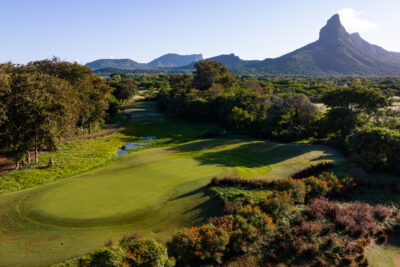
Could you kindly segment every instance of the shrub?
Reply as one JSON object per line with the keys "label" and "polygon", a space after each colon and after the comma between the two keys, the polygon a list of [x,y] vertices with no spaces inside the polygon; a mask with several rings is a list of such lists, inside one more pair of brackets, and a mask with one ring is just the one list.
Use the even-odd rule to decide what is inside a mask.
{"label": "shrub", "polygon": [[240,210],[237,214],[241,216],[246,219],[248,223],[254,226],[261,234],[265,236],[269,236],[273,231],[275,229],[275,225],[271,216],[261,211],[260,207],[257,206],[253,207],[249,205],[246,205],[246,207]]}
{"label": "shrub", "polygon": [[230,237],[225,254],[225,258],[237,256],[249,252],[255,243],[262,241],[271,236],[275,228],[272,218],[267,214],[263,213],[258,206],[253,207],[250,205],[245,205],[247,206],[239,210],[233,215],[228,215],[221,217],[210,218],[209,222],[217,227],[226,231]]}
{"label": "shrub", "polygon": [[176,260],[176,264],[179,266],[189,266],[212,265],[218,265],[222,263],[222,259],[226,248],[229,242],[229,235],[226,231],[211,224],[206,224],[199,227],[184,228],[173,235],[172,240],[167,243],[168,251]]}
{"label": "shrub", "polygon": [[391,217],[395,214],[395,210],[389,207],[379,204],[376,207],[375,205],[374,214],[375,218],[380,221],[382,221],[386,219],[387,218]]}
{"label": "shrub", "polygon": [[243,217],[239,215],[229,215],[224,217],[211,218],[209,222],[213,224],[219,228],[223,229],[228,232],[230,237],[229,242],[226,249],[225,257],[237,256],[245,253],[249,251],[251,245],[262,238],[259,231]]}
{"label": "shrub", "polygon": [[262,207],[264,212],[270,214],[274,221],[278,222],[282,222],[287,217],[291,210],[294,204],[294,202],[291,196],[291,193],[287,194],[288,193],[280,193],[276,191],[274,191],[272,195],[268,196],[264,201]]}
{"label": "shrub", "polygon": [[290,178],[282,179],[276,182],[276,184],[275,188],[279,191],[283,191],[290,194],[290,195],[292,199],[295,203],[304,203],[304,201],[306,193],[306,187],[304,183],[300,180],[292,179],[294,178],[288,177]]}
{"label": "shrub", "polygon": [[396,130],[392,130],[384,128],[365,128],[356,130],[346,139],[352,158],[355,162],[369,170],[376,168],[387,168],[393,170],[399,167],[400,157],[398,152],[400,149],[400,133]]}
{"label": "shrub", "polygon": [[118,246],[113,246],[111,247],[103,247],[91,253],[87,256],[81,257],[78,261],[78,266],[88,266],[99,267],[130,266],[126,263],[125,259],[127,256],[127,252]]}
{"label": "shrub", "polygon": [[307,199],[319,197],[324,197],[328,195],[328,194],[333,195],[338,194],[349,188],[356,186],[356,183],[354,183],[353,178],[344,178],[340,179],[333,173],[324,172],[317,177],[312,176],[307,178],[302,179],[303,183],[307,186]]}
{"label": "shrub", "polygon": [[272,181],[265,179],[246,179],[235,177],[229,177],[219,178],[215,177],[211,179],[211,180],[207,186],[207,187],[218,186],[238,186],[236,185],[244,186],[252,188],[259,188],[268,187],[272,185]]}
{"label": "shrub", "polygon": [[151,266],[158,267],[169,266],[173,266],[172,261],[168,257],[167,249],[162,245],[151,239],[136,239],[132,238],[130,239],[124,239],[120,241],[121,247],[126,250],[128,254],[126,258],[126,262],[131,266]]}
{"label": "shrub", "polygon": [[224,214],[233,214],[237,213],[241,208],[242,210],[242,203],[239,201],[232,202],[228,201],[227,200],[224,204]]}
{"label": "shrub", "polygon": [[313,199],[307,207],[306,212],[311,218],[320,219],[329,219],[335,226],[353,237],[369,237],[381,230],[383,230],[383,225],[379,224],[379,221],[383,221],[385,219],[391,219],[396,220],[397,213],[391,209],[380,205],[374,207],[364,203],[357,202],[353,202],[346,205],[341,205],[336,202],[330,201],[326,199]]}

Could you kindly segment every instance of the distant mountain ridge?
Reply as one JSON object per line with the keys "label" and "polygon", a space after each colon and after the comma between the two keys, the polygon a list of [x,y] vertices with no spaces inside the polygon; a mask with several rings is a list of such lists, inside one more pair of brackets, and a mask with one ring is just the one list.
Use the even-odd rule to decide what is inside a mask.
{"label": "distant mountain ridge", "polygon": [[203,59],[203,58],[202,54],[182,55],[175,54],[171,53],[164,55],[148,63],[147,66],[155,68],[175,67],[179,67],[187,65],[191,63],[199,61]]}
{"label": "distant mountain ridge", "polygon": [[[232,53],[230,54],[220,55],[215,57],[207,58],[210,60],[216,61],[221,63],[225,65],[227,67],[232,69],[241,68],[245,68],[253,64],[255,64],[261,62],[260,60],[244,60]],[[190,64],[179,68],[184,69],[189,69],[194,68],[194,62]]]}
{"label": "distant mountain ridge", "polygon": [[265,73],[278,74],[311,75],[350,75],[373,76],[383,76],[400,75],[400,53],[392,52],[387,51],[380,47],[369,43],[362,39],[358,33],[349,34],[342,25],[340,21],[339,15],[334,15],[320,31],[319,40],[283,56],[275,59],[267,59],[259,63],[249,66]]}
{"label": "distant mountain ridge", "polygon": [[146,66],[143,64],[137,62],[130,59],[100,59],[87,63],[86,66],[94,70],[98,69],[109,68],[130,69],[142,68]]}
{"label": "distant mountain ridge", "polygon": [[189,64],[203,59],[202,54],[182,55],[170,53],[157,58],[152,61],[148,63],[139,63],[131,59],[101,59],[90,62],[85,65],[93,70],[109,68],[124,69],[139,69],[162,68],[166,68],[179,67],[184,66]]}
{"label": "distant mountain ridge", "polygon": [[[338,75],[377,76],[396,76],[400,75],[400,53],[394,52],[390,52],[376,45],[373,45],[362,39],[358,33],[349,34],[341,23],[339,15],[336,14],[327,21],[327,23],[320,31],[319,39],[316,41],[283,56],[274,59],[256,60],[243,60],[234,54],[219,55],[208,59],[220,62],[230,68],[232,72],[240,73],[300,75],[315,76]],[[195,61],[202,60],[202,54],[183,56],[175,54],[167,54],[147,64],[138,63],[132,60],[128,62],[124,60],[108,62],[104,62],[107,60],[99,60],[86,64],[93,69],[110,68],[129,69],[164,68],[171,72],[176,72],[193,70]]]}

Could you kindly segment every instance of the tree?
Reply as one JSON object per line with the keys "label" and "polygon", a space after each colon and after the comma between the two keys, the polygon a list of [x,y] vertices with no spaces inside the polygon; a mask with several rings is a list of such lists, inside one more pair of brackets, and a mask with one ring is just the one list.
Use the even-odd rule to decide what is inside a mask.
{"label": "tree", "polygon": [[228,118],[231,124],[236,128],[243,128],[247,127],[252,123],[254,119],[247,111],[248,110],[242,110],[244,109],[235,106],[232,110],[231,113]]}
{"label": "tree", "polygon": [[200,90],[203,91],[210,89],[216,82],[222,85],[226,88],[228,88],[234,84],[235,80],[232,75],[229,74],[228,69],[221,63],[215,61],[209,60],[204,60],[196,63],[195,62],[194,83],[195,87]]}
{"label": "tree", "polygon": [[102,122],[107,110],[110,96],[111,88],[105,84],[102,78],[95,75],[91,69],[85,66],[80,65],[76,63],[63,62],[56,58],[51,59],[53,60],[48,60],[36,61],[30,64],[35,67],[41,72],[54,76],[67,81],[74,88],[77,95],[76,97],[79,101],[76,106],[78,107],[74,113],[78,118],[78,127],[86,127],[91,134],[93,124]]}
{"label": "tree", "polygon": [[70,130],[71,125],[75,125],[75,119],[73,110],[75,106],[72,87],[66,81],[50,75],[37,72],[32,66],[16,68],[10,76],[10,81],[8,93],[4,96],[6,108],[6,121],[1,125],[0,138],[2,146],[5,148],[5,154],[10,158],[14,159],[18,168],[18,163],[33,147],[35,151],[35,163],[38,164],[38,151],[40,148],[55,149],[57,140]]}
{"label": "tree", "polygon": [[294,135],[299,136],[304,132],[308,130],[312,123],[317,117],[318,113],[316,107],[312,104],[307,96],[301,95],[290,94],[281,96],[276,99],[274,104],[277,108],[279,115],[279,120],[278,124],[282,130]]}
{"label": "tree", "polygon": [[179,74],[175,75],[171,75],[169,78],[169,82],[170,86],[176,93],[180,94],[188,92],[192,87],[193,85],[193,76],[186,74]]}
{"label": "tree", "polygon": [[[393,101],[391,97],[384,95],[381,91],[376,89],[352,85],[354,86],[343,88],[335,89],[328,92],[324,95],[322,99],[323,103],[327,105],[330,109],[339,108],[345,108],[364,113],[368,115],[372,115],[380,110],[380,109],[388,107],[392,105]],[[354,84],[358,84],[357,82]]]}
{"label": "tree", "polygon": [[128,77],[122,77],[119,82],[114,85],[116,90],[112,93],[116,96],[117,99],[121,101],[128,100],[133,97],[136,93],[138,86],[134,78]]}
{"label": "tree", "polygon": [[266,93],[265,92],[263,86],[256,80],[247,80],[246,79],[245,84],[246,87],[251,89],[257,92],[262,95]]}
{"label": "tree", "polygon": [[355,130],[347,139],[346,141],[353,160],[370,171],[376,168],[388,168],[392,170],[399,169],[400,159],[400,135],[399,131],[376,127],[374,128],[364,128]]}

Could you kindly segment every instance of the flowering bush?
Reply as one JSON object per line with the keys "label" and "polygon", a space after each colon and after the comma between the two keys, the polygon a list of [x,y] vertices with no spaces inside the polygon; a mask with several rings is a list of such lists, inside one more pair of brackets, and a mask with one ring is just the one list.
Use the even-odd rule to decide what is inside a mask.
{"label": "flowering bush", "polygon": [[324,172],[317,177],[311,176],[307,178],[300,180],[306,185],[307,197],[309,199],[316,197],[325,197],[328,193],[333,194],[337,194],[343,191],[348,188],[356,186],[356,184],[352,178],[344,178],[340,179],[333,173]]}
{"label": "flowering bush", "polygon": [[357,202],[353,202],[343,206],[336,202],[327,200],[328,199],[313,199],[307,207],[306,212],[311,218],[318,219],[330,219],[335,226],[341,229],[345,232],[354,237],[369,237],[384,229],[381,223],[385,220],[389,220],[389,225],[397,222],[396,216],[397,218],[398,211],[394,209],[380,205],[374,207],[364,203]]}
{"label": "flowering bush", "polygon": [[292,193],[282,193],[275,191],[273,193],[265,199],[262,205],[263,211],[271,215],[275,222],[284,220],[287,217],[291,210],[294,204],[294,200],[292,198]]}
{"label": "flowering bush", "polygon": [[127,252],[119,246],[112,246],[110,247],[103,247],[91,253],[87,256],[84,256],[78,259],[77,266],[95,266],[114,267],[112,266],[124,267],[124,266],[128,267],[130,265],[126,262]]}
{"label": "flowering bush", "polygon": [[248,223],[252,225],[263,235],[270,235],[275,228],[275,225],[272,218],[269,214],[262,212],[259,206],[255,206],[253,207],[250,205],[246,205],[246,207],[236,213],[246,219]]}
{"label": "flowering bush", "polygon": [[306,193],[306,187],[302,180],[300,180],[294,179],[290,177],[288,178],[279,180],[276,184],[275,188],[279,191],[283,191],[289,193],[291,196],[292,200],[296,203],[303,203]]}
{"label": "flowering bush", "polygon": [[70,264],[73,266],[84,266],[119,267],[139,266],[145,267],[149,266],[160,267],[164,267],[174,266],[175,264],[174,260],[168,258],[167,249],[162,245],[153,240],[147,239],[145,240],[133,238],[125,238],[121,240],[119,245],[112,245],[110,241],[110,246],[103,247],[91,253],[76,260],[75,264]]}
{"label": "flowering bush", "polygon": [[250,205],[245,205],[247,206],[239,210],[234,214],[221,217],[214,217],[209,220],[210,223],[227,232],[230,236],[228,245],[224,254],[225,258],[241,255],[250,251],[256,242],[263,241],[265,237],[269,237],[273,233],[275,226],[270,216],[262,212],[258,206],[253,207]]}
{"label": "flowering bush", "polygon": [[198,227],[184,228],[173,235],[172,240],[167,243],[168,251],[171,255],[175,257],[177,265],[184,266],[216,265],[221,264],[226,247],[229,243],[230,237],[227,231],[212,224],[206,224]]}
{"label": "flowering bush", "polygon": [[131,266],[152,266],[156,267],[173,266],[173,261],[168,258],[167,249],[162,245],[151,239],[125,239],[120,242],[121,247],[126,250],[128,255],[126,255],[125,261]]}
{"label": "flowering bush", "polygon": [[246,219],[239,215],[227,215],[227,216],[212,218],[211,217],[210,222],[219,228],[224,230],[229,233],[230,238],[226,249],[225,256],[236,256],[248,252],[252,244],[261,239],[262,238],[259,231],[253,225],[248,223]]}

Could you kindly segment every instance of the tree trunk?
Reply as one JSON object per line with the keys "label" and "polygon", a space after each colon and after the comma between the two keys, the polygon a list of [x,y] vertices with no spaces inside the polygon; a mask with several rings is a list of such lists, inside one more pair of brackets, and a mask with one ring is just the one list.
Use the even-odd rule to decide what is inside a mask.
{"label": "tree trunk", "polygon": [[39,163],[38,158],[38,149],[37,138],[35,138],[35,164],[37,165]]}
{"label": "tree trunk", "polygon": [[15,163],[15,168],[16,170],[19,169],[19,162],[17,160]]}
{"label": "tree trunk", "polygon": [[30,151],[28,151],[27,158],[27,163],[28,165],[31,164],[31,156]]}
{"label": "tree trunk", "polygon": [[89,125],[89,134],[91,134],[91,124],[90,121],[88,127]]}

